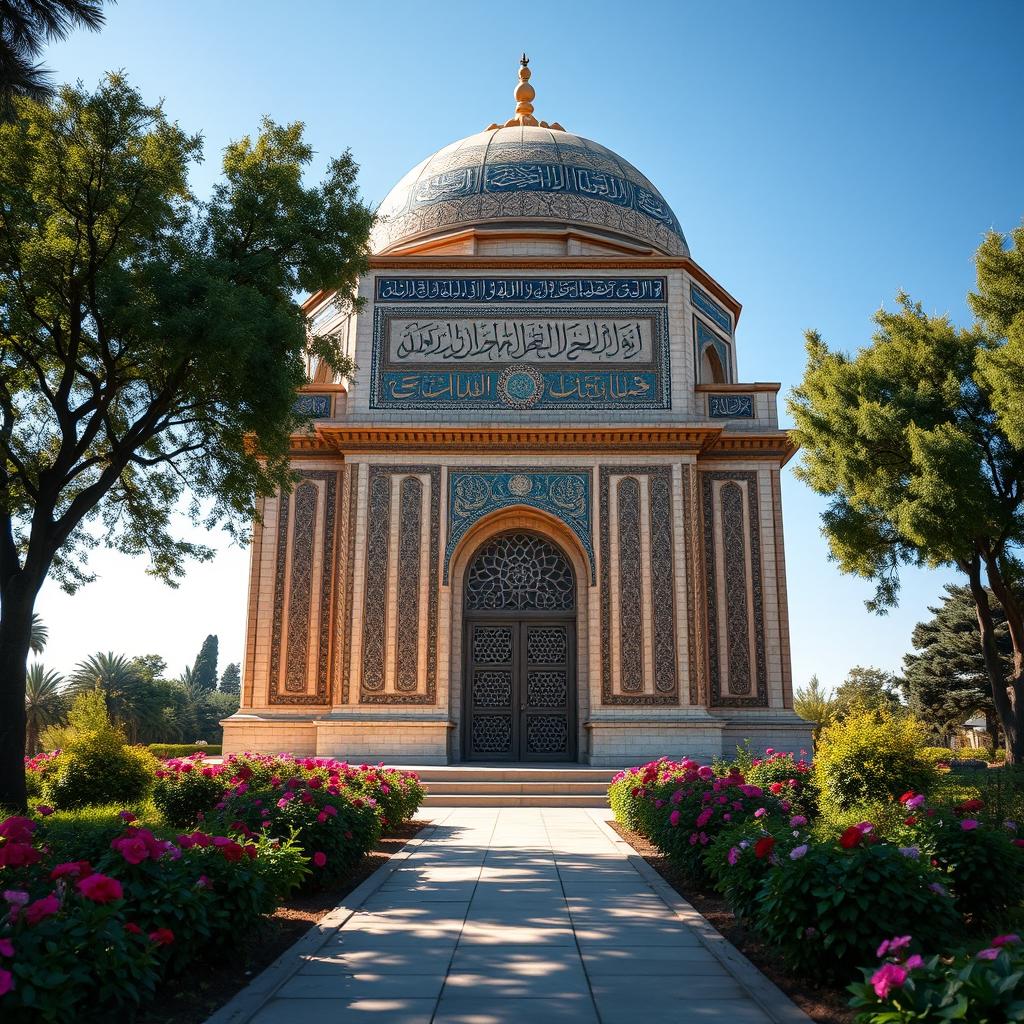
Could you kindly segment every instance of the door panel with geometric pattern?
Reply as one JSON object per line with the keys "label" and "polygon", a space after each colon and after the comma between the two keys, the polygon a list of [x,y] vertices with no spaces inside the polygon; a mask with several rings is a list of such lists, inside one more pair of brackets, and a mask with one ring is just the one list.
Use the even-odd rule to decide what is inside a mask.
{"label": "door panel with geometric pattern", "polygon": [[464,589],[464,757],[478,761],[573,761],[576,756],[575,576],[568,558],[544,537],[520,531],[492,537],[476,554],[468,567]]}

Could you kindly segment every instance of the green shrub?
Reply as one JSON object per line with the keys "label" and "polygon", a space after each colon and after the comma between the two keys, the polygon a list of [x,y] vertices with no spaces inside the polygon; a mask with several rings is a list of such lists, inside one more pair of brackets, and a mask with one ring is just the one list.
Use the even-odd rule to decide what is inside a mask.
{"label": "green shrub", "polygon": [[849,827],[865,821],[872,822],[876,835],[891,840],[899,836],[906,813],[903,807],[897,802],[889,799],[852,805],[845,809],[829,804],[823,804],[818,816],[812,822],[812,833],[816,841],[830,843],[840,834]]}
{"label": "green shrub", "polygon": [[40,824],[40,836],[49,848],[53,860],[59,862],[87,860],[94,864],[109,855],[112,841],[124,832],[128,820],[133,820],[162,832],[169,838],[173,833],[169,830],[160,828],[160,820],[153,806],[139,805],[127,808],[122,804],[98,805],[57,812],[45,818]]}
{"label": "green shrub", "polygon": [[[992,919],[1000,912],[1020,904],[1024,898],[1024,852],[1016,847],[1006,829],[989,828],[979,824],[976,828],[964,829],[964,822],[947,818],[936,832],[934,855],[937,866],[949,876],[950,886],[960,912],[982,919]],[[975,819],[965,819],[968,824]]]}
{"label": "green shrub", "polygon": [[951,957],[933,956],[908,960],[898,956],[889,957],[879,966],[863,969],[864,980],[849,987],[854,996],[850,1005],[859,1011],[857,1020],[865,1024],[908,1024],[919,1021],[943,1021],[992,1022],[1019,1021],[1024,1017],[1024,1002],[1021,997],[1021,979],[1024,974],[1024,946],[1015,935],[995,937],[989,946],[976,952],[963,952]]}
{"label": "green shrub", "polygon": [[624,828],[633,832],[641,832],[641,800],[638,795],[643,770],[638,767],[616,774],[608,789],[608,800],[616,821]]}
{"label": "green shrub", "polygon": [[912,934],[926,946],[939,947],[961,926],[951,898],[931,888],[937,877],[917,860],[903,855],[895,845],[869,842],[864,838],[848,849],[838,845],[812,844],[800,859],[783,858],[765,878],[754,921],[758,932],[783,955],[789,966],[800,974],[849,981],[859,966],[870,960],[881,941],[897,935]]}
{"label": "green shrub", "polygon": [[905,715],[895,716],[885,712],[858,711],[824,729],[814,760],[814,775],[822,811],[846,810],[857,805],[895,798],[908,789],[926,793],[937,780],[937,770],[922,753],[925,743],[924,728],[914,719]]}
{"label": "green shrub", "polygon": [[157,768],[152,800],[168,823],[178,828],[190,828],[202,820],[204,815],[215,807],[223,795],[226,787],[226,778],[218,766],[205,766],[200,763],[182,762],[179,770]]}
{"label": "green shrub", "polygon": [[146,747],[154,756],[162,759],[187,757],[195,753],[202,753],[212,756],[219,756],[222,752],[222,746],[211,744],[200,745],[192,744],[181,744],[153,743]]}

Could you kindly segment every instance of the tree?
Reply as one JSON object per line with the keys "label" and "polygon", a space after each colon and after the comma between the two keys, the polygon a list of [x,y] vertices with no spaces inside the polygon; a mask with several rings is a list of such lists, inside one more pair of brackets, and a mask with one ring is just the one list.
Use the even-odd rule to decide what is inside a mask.
{"label": "tree", "polygon": [[42,654],[48,641],[48,628],[45,624],[40,615],[34,613],[32,617],[30,640],[30,651],[35,654]]}
{"label": "tree", "polygon": [[[915,716],[931,724],[937,736],[944,741],[976,713],[985,714],[993,746],[997,745],[998,736],[992,692],[978,638],[977,610],[969,587],[946,584],[941,603],[928,609],[933,617],[916,625],[912,634],[912,643],[916,653],[908,653],[904,658],[904,689],[910,707]],[[1012,652],[1005,620],[997,603],[992,608],[996,646],[1008,674],[1012,669]]]}
{"label": "tree", "polygon": [[[896,312],[878,311],[873,342],[853,356],[831,351],[815,331],[807,334],[808,363],[801,385],[792,392],[789,408],[797,424],[795,439],[805,452],[797,476],[830,500],[822,522],[832,555],[842,570],[875,581],[876,593],[868,608],[881,612],[898,602],[900,569],[904,566],[956,566],[965,576],[976,608],[979,641],[996,711],[1007,740],[1009,762],[1024,760],[1024,611],[1012,588],[1021,578],[1020,552],[1024,537],[1024,451],[1020,427],[1020,392],[1014,381],[1024,328],[1024,229],[1016,230],[1011,241],[993,232],[977,252],[978,292],[968,297],[979,320],[968,328],[956,328],[947,317],[930,316],[901,292]],[[1011,651],[1009,671],[997,648],[995,607],[1005,616]]]}
{"label": "tree", "polygon": [[100,652],[83,660],[76,665],[68,679],[67,688],[69,695],[74,697],[80,694],[95,691],[103,694],[110,718],[124,730],[132,742],[136,742],[143,701],[141,692],[143,681],[136,668],[127,657],[109,652]]}
{"label": "tree", "polygon": [[214,635],[208,635],[204,641],[192,668],[192,674],[196,685],[207,691],[216,691],[217,683],[218,637]]}
{"label": "tree", "polygon": [[305,316],[294,298],[301,291],[336,290],[343,303],[366,265],[366,243],[374,215],[357,197],[355,164],[348,153],[329,163],[323,183],[306,187],[301,174],[313,155],[299,124],[280,126],[266,119],[257,138],[246,137],[226,148],[221,179],[205,203],[188,190],[188,170],[201,156],[201,141],[169,121],[160,106],[148,106],[121,76],[111,75],[93,92],[65,86],[49,104],[17,99],[17,121],[0,126],[0,490],[0,804],[21,808],[25,802],[23,763],[25,668],[35,599],[48,573],[70,592],[89,579],[85,555],[97,542],[150,559],[149,572],[173,585],[189,557],[210,558],[213,550],[175,536],[172,515],[184,506],[194,522],[242,536],[255,515],[259,499],[290,487],[289,436],[309,423],[294,411],[294,391],[306,381],[307,358],[342,376],[354,370],[338,335],[307,337]]}
{"label": "tree", "polygon": [[105,23],[101,3],[94,0],[0,0],[0,118],[10,118],[15,110],[14,97],[29,97],[38,101],[46,100],[52,93],[49,72],[33,60],[41,54],[46,43],[67,38],[73,29],[80,27],[97,30]]}
{"label": "tree", "polygon": [[238,695],[240,692],[241,685],[240,666],[238,663],[229,663],[225,668],[221,676],[219,688],[221,692]]}
{"label": "tree", "polygon": [[66,715],[68,706],[62,690],[63,677],[55,671],[46,669],[41,663],[35,662],[27,670],[25,704],[27,727],[27,754],[33,757],[40,749],[39,737],[43,729],[62,723]]}
{"label": "tree", "polygon": [[810,678],[806,687],[797,687],[794,696],[794,709],[796,714],[813,725],[813,738],[816,746],[822,730],[828,727],[836,718],[834,698],[825,691],[816,674]]}
{"label": "tree", "polygon": [[865,711],[896,713],[904,709],[898,695],[898,680],[894,674],[874,667],[853,666],[834,694],[834,711],[837,719],[844,719],[854,712]]}

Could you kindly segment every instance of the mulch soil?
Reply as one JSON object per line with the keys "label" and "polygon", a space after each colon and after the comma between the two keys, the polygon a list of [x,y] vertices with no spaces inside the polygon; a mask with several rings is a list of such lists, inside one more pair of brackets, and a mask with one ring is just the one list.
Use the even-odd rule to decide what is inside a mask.
{"label": "mulch soil", "polygon": [[201,1024],[332,910],[351,892],[404,847],[430,821],[415,819],[389,831],[351,874],[327,888],[311,893],[301,893],[287,900],[250,935],[240,935],[228,958],[210,963],[201,963],[190,968],[186,983],[178,978],[159,987],[149,1007],[135,1019],[137,1024]]}
{"label": "mulch soil", "polygon": [[611,827],[726,939],[739,950],[765,975],[810,1017],[820,1024],[853,1024],[856,1015],[848,1006],[848,994],[834,987],[791,977],[780,957],[734,915],[723,898],[710,887],[695,884],[687,878],[655,847],[639,834],[624,829],[616,821],[610,821]]}

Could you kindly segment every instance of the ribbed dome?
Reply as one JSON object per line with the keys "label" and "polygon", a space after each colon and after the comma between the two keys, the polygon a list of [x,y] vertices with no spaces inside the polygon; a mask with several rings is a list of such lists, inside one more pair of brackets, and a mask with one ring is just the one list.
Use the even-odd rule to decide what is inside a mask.
{"label": "ribbed dome", "polygon": [[623,238],[669,255],[690,255],[680,224],[660,192],[635,167],[612,151],[581,136],[550,128],[517,125],[481,132],[446,146],[417,165],[394,187],[378,209],[380,220],[370,241],[373,252],[382,253],[411,240],[475,225],[542,223],[580,226],[607,236]]}

